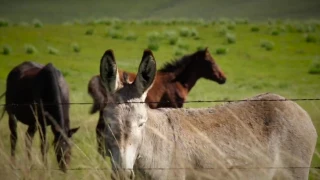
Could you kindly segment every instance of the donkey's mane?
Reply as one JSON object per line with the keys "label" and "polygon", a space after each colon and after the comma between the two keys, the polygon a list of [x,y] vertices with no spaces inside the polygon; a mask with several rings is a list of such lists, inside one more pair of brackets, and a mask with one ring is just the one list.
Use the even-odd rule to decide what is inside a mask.
{"label": "donkey's mane", "polygon": [[193,57],[195,54],[199,52],[198,50],[197,52],[196,52],[192,54],[185,55],[179,59],[172,60],[171,62],[168,62],[163,65],[158,71],[161,72],[176,72],[174,71],[185,69],[190,63],[194,58]]}

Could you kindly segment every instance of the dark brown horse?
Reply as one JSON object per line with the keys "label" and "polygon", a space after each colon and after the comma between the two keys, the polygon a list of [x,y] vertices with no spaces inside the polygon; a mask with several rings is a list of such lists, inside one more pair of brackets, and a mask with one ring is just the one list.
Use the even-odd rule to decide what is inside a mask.
{"label": "dark brown horse", "polygon": [[[200,50],[192,54],[184,56],[180,59],[164,65],[157,73],[153,86],[150,90],[147,95],[146,101],[151,108],[169,107],[178,108],[182,107],[188,94],[200,78],[203,78],[215,81],[220,84],[224,84],[226,81],[226,77],[210,54],[207,47],[203,50]],[[98,124],[96,129],[98,144],[98,150],[104,157],[103,145],[100,143],[104,141],[101,133],[106,127],[103,118],[103,112],[104,104],[107,100],[107,95],[105,89],[101,83],[100,75],[92,77],[88,85],[88,92],[94,100],[94,104],[91,110],[91,114],[100,111]],[[123,84],[126,81],[132,82],[135,78],[137,74],[125,72],[119,69],[120,80]]]}
{"label": "dark brown horse", "polygon": [[56,156],[60,169],[65,172],[68,164],[70,162],[71,150],[70,138],[79,128],[70,129],[69,121],[69,88],[61,73],[50,63],[45,66],[32,62],[26,61],[13,68],[7,78],[6,95],[6,105],[4,111],[7,111],[9,118],[9,126],[11,133],[10,137],[11,145],[11,155],[14,160],[17,137],[17,120],[28,126],[26,134],[26,146],[29,159],[31,159],[31,154],[30,150],[35,133],[39,128],[41,141],[41,151],[45,165],[47,164],[46,157],[48,146],[46,132],[46,126],[51,125],[51,129],[54,135],[54,145]]}

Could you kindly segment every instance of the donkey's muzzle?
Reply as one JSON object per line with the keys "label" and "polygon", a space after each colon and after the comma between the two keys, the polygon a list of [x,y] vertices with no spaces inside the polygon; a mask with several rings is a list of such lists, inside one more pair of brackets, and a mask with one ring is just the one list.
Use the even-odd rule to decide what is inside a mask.
{"label": "donkey's muzzle", "polygon": [[133,180],[135,177],[134,171],[132,170],[126,170],[125,173],[128,178],[128,179]]}
{"label": "donkey's muzzle", "polygon": [[122,172],[117,175],[112,175],[111,178],[113,180],[133,180],[135,177],[134,171],[132,170],[123,170]]}

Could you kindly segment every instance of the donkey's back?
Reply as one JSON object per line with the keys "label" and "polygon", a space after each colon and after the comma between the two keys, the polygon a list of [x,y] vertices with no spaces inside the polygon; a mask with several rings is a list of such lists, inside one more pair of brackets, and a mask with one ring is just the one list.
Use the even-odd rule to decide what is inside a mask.
{"label": "donkey's back", "polygon": [[263,94],[252,98],[248,101],[224,104],[216,108],[194,109],[162,109],[168,119],[172,123],[173,139],[175,146],[175,152],[173,158],[179,164],[170,165],[180,168],[184,168],[199,169],[192,171],[185,171],[186,176],[190,175],[220,179],[265,179],[272,179],[276,178],[285,179],[308,179],[309,167],[311,162],[317,138],[317,134],[310,117],[299,105],[294,102],[285,100],[283,97],[273,94]]}

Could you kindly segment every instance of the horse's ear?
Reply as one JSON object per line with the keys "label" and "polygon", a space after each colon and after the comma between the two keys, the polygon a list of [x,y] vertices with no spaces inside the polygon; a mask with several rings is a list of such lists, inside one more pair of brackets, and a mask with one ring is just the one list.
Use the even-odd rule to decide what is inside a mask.
{"label": "horse's ear", "polygon": [[71,129],[68,131],[68,137],[72,137],[72,135],[78,131],[80,127],[75,128]]}
{"label": "horse's ear", "polygon": [[143,95],[146,92],[151,88],[155,78],[156,74],[156,62],[151,50],[145,50],[143,53],[142,59],[140,65],[139,64],[139,69],[135,80],[134,83],[137,88],[139,95]]}
{"label": "horse's ear", "polygon": [[118,83],[117,85],[118,74],[117,67],[114,55],[112,50],[111,49],[106,51],[101,59],[100,64],[100,75],[102,83],[105,88],[107,92],[112,93],[117,89]]}
{"label": "horse's ear", "polygon": [[208,48],[209,47],[205,47],[204,51],[207,52],[209,51]]}

